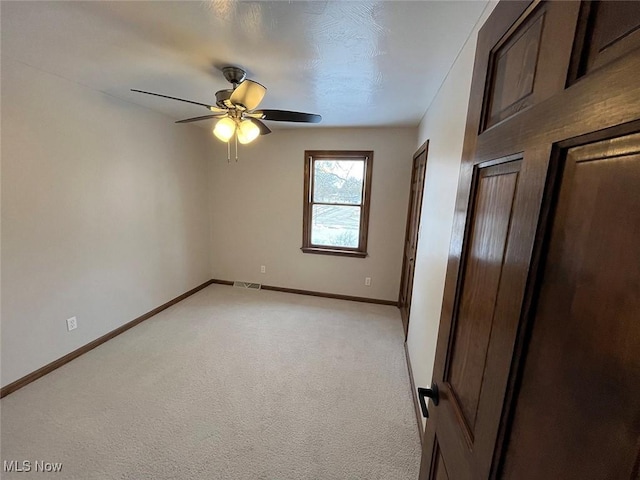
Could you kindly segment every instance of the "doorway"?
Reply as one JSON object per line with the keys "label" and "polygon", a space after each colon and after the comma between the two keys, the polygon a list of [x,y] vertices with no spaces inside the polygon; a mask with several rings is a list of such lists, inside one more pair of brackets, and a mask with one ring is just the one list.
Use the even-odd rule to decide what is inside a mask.
{"label": "doorway", "polygon": [[413,283],[415,270],[415,263],[419,234],[420,218],[426,169],[428,148],[428,140],[417,150],[413,157],[413,163],[411,183],[411,188],[408,209],[404,247],[402,273],[398,304],[401,314],[404,329],[405,341],[407,337],[412,296]]}

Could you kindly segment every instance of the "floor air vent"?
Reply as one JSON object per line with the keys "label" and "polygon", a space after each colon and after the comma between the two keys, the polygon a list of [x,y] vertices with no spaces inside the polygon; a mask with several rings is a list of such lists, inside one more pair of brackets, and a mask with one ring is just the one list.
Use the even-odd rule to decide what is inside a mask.
{"label": "floor air vent", "polygon": [[257,283],[235,281],[233,284],[234,287],[249,289],[260,290],[261,288],[261,284]]}

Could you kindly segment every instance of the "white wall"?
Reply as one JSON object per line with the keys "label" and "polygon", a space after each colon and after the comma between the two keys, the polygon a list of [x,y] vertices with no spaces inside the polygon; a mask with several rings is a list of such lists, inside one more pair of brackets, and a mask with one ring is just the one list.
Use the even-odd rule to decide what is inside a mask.
{"label": "white wall", "polygon": [[[1,275],[2,385],[8,384],[196,286],[209,279],[209,221],[208,212],[209,162],[207,132],[196,127],[176,128],[171,119],[8,59],[3,51],[1,97],[2,208]],[[76,316],[80,325],[76,331],[66,332],[66,318]]]}
{"label": "white wall", "polygon": [[407,341],[416,386],[427,386],[431,383],[446,271],[461,158],[477,36],[478,31],[495,6],[496,2],[490,2],[475,27],[431,105],[420,123],[417,146],[429,139],[429,148],[420,227],[409,329]]}
{"label": "white wall", "polygon": [[[304,128],[276,131],[247,146],[240,146],[240,160],[227,165],[225,145],[214,140],[215,153],[212,170],[212,276],[217,279],[259,282],[268,285],[396,301],[398,296],[411,172],[412,155],[415,150],[416,128],[364,128],[360,129]],[[303,178],[305,150],[342,150],[374,150],[368,246],[369,257],[363,259],[302,253]],[[365,276],[373,278],[370,288],[364,285]],[[260,265],[266,265],[266,274],[260,274]]]}

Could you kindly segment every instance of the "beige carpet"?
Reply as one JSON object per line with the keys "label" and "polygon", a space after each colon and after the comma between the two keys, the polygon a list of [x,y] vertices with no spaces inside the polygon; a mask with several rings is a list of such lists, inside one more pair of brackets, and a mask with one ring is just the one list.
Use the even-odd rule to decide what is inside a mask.
{"label": "beige carpet", "polygon": [[[244,290],[226,286],[213,285],[9,396],[1,400],[1,460],[31,460],[32,473],[1,473],[2,479],[210,479],[417,479],[420,447],[404,355],[401,320],[397,308],[275,292]],[[34,473],[35,461],[62,462],[62,473]]]}

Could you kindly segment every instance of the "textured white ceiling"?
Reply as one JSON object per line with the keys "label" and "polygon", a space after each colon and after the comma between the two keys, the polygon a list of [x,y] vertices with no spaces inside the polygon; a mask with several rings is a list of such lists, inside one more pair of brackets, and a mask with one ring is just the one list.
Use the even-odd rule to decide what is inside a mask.
{"label": "textured white ceiling", "polygon": [[162,113],[176,120],[207,113],[201,107],[129,92],[133,88],[214,104],[216,91],[230,87],[217,67],[237,64],[247,71],[248,76],[269,88],[260,107],[319,113],[323,116],[322,126],[417,125],[486,4],[486,0],[468,1],[283,1],[243,2],[224,0],[166,2],[119,1],[75,2],[1,2],[2,56],[54,74],[85,86]]}

